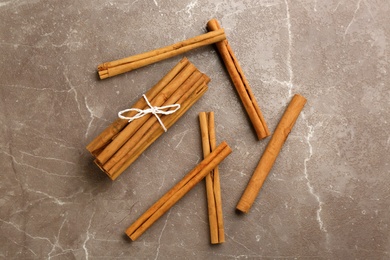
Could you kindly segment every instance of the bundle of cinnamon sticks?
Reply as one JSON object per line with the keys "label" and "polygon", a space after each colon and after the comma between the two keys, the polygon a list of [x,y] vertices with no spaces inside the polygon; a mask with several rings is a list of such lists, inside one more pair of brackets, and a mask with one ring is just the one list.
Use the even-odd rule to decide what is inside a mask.
{"label": "bundle of cinnamon sticks", "polygon": [[[87,148],[95,158],[95,162],[113,181],[129,166],[160,136],[165,132],[157,117],[152,114],[148,114],[131,122],[119,118],[115,121],[88,145]],[[181,109],[170,115],[161,115],[160,118],[166,129],[172,126],[207,90],[207,84],[210,79],[204,74],[199,71],[187,58],[183,58],[177,65],[152,88],[145,95],[146,97],[153,106],[164,106],[174,104],[179,104]],[[144,98],[140,98],[132,107],[141,110],[149,108]],[[129,111],[126,116],[134,116],[137,112]]]}

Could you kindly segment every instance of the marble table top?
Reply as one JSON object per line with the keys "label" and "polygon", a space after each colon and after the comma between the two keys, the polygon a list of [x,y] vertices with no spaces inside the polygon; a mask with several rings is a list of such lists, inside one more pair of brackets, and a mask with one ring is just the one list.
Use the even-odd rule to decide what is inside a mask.
{"label": "marble table top", "polygon": [[[0,161],[2,169],[0,177],[0,259],[390,259],[390,191],[390,113],[390,4],[388,0],[319,1],[263,0],[259,1],[205,0],[181,1],[131,1],[119,0],[77,1],[1,0],[0,5],[0,124]],[[152,145],[117,180],[112,181],[95,165],[85,146],[117,117],[117,112],[130,106],[184,56],[210,77],[209,90],[172,128]],[[272,133],[292,96],[298,92],[308,100],[252,208],[248,214],[236,214],[235,207],[270,138],[258,141],[238,95],[214,46],[206,46],[179,56],[105,80],[98,80],[96,66],[101,63],[159,48],[206,32],[206,22],[214,17],[219,20],[250,84]],[[218,142],[225,140],[234,151],[220,166],[226,242],[220,245],[210,245],[204,182],[197,185],[136,241],[132,242],[123,234],[127,227],[199,162],[202,156],[198,115],[202,111],[215,111]]]}

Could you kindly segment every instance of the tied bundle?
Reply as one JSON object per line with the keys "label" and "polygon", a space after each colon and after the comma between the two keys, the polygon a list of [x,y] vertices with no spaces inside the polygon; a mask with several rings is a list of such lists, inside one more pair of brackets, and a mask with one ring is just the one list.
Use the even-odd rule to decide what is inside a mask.
{"label": "tied bundle", "polygon": [[[88,145],[87,148],[95,158],[95,162],[113,181],[128,167],[160,136],[176,122],[208,89],[207,84],[210,80],[207,76],[199,71],[187,58],[184,58],[153,87],[133,105],[132,109],[128,109],[121,112],[121,117],[116,120]],[[155,114],[156,108],[166,108],[165,112],[160,115]],[[140,111],[147,111],[152,110],[152,112],[137,116]]]}

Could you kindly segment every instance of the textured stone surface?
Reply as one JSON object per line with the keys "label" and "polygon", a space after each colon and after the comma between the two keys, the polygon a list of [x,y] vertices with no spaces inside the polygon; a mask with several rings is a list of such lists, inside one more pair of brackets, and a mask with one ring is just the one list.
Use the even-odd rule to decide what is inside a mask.
{"label": "textured stone surface", "polygon": [[[6,259],[185,259],[263,258],[386,259],[390,258],[389,221],[390,80],[389,75],[390,4],[388,0],[318,1],[263,0],[259,1],[157,1],[128,1],[118,0],[76,1],[2,0],[0,4],[1,23],[0,28],[0,162],[2,166],[0,188],[0,257]],[[161,47],[205,32],[206,21],[215,17],[220,21],[251,85],[272,132],[292,95],[298,93],[304,95],[308,101],[249,214],[237,215],[234,209],[269,139],[258,141],[220,59],[212,45],[185,54],[197,67],[212,78],[209,91],[180,121],[158,140],[117,180],[112,182],[93,164],[85,146],[115,118],[118,111],[128,107],[163,76],[182,56],[173,58],[114,78],[101,81],[97,79],[96,66],[100,63]],[[202,158],[197,113],[215,110],[218,141],[226,140],[234,151],[220,166],[226,237],[226,242],[218,246],[210,246],[204,185],[198,185],[134,243],[124,237],[125,229]]]}

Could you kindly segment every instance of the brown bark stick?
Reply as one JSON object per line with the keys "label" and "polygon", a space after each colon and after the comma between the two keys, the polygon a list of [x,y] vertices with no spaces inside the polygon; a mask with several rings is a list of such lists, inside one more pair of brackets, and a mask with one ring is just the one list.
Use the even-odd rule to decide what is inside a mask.
{"label": "brown bark stick", "polygon": [[[221,243],[225,242],[224,234],[224,230],[222,209],[221,192],[218,165],[207,175],[205,179],[206,185],[207,199],[209,218],[210,233],[211,243],[214,244]],[[215,149],[216,145],[216,141],[214,119],[214,112],[205,113],[207,112],[200,112],[199,117],[201,131],[203,154],[205,158],[209,153]]]}
{"label": "brown bark stick", "polygon": [[[210,239],[212,244],[216,244],[219,242],[218,235],[218,228],[217,215],[215,201],[213,182],[213,171],[211,171],[205,178],[208,210],[208,214],[210,234]],[[200,126],[201,132],[202,147],[203,151],[203,156],[206,157],[210,154],[210,144],[208,124],[208,116],[205,112],[201,112],[199,115]]]}
{"label": "brown bark stick", "polygon": [[[216,166],[213,171],[213,186],[216,209],[218,230],[218,242],[220,243],[224,243],[225,241],[224,226],[222,206],[221,189],[219,173],[219,168],[220,167]],[[208,121],[209,128],[208,126],[209,131],[210,147],[211,151],[214,151],[216,147],[216,140],[215,127],[214,112],[210,112],[208,115],[209,123]]]}
{"label": "brown bark stick", "polygon": [[306,102],[306,100],[303,96],[296,94],[292,99],[281,119],[259,162],[243,194],[236,207],[240,211],[246,213],[248,212],[255,200],[261,188],[273,165],[279,153],[298,117]]}
{"label": "brown bark stick", "polygon": [[196,48],[207,45],[215,43],[224,39],[226,39],[226,37],[223,29],[222,29],[215,32],[211,32],[203,34],[175,44],[151,51],[122,59],[116,61],[108,62],[99,65],[98,68],[100,78],[103,79],[136,69],[159,61],[173,57]]}
{"label": "brown bark stick", "polygon": [[[250,119],[257,135],[258,139],[262,139],[270,135],[268,127],[257,102],[246,78],[237,59],[230,46],[226,39],[216,43],[217,48],[222,58],[230,76],[235,87]],[[220,25],[216,19],[213,19],[208,22],[207,26],[210,31],[213,31],[221,29]]]}

